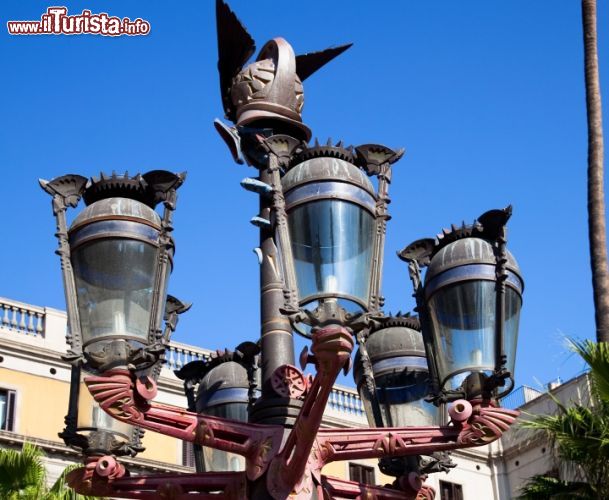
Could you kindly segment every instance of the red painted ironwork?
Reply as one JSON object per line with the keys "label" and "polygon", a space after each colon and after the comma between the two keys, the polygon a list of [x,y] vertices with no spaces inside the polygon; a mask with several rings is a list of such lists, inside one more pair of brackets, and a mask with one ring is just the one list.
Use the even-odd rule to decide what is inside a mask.
{"label": "red painted ironwork", "polygon": [[[210,472],[186,475],[182,474],[162,474],[132,477],[122,477],[125,473],[125,469],[112,458],[113,457],[89,457],[85,466],[70,472],[67,478],[68,484],[77,492],[84,495],[109,496],[122,498],[182,500],[212,500],[220,498],[235,499],[242,499],[246,497],[247,478],[244,472]],[[113,461],[116,468],[105,466],[105,470],[113,469],[111,474],[104,475],[102,471],[104,467],[100,467],[101,463]]]}
{"label": "red painted ironwork", "polygon": [[86,377],[85,382],[91,393],[102,409],[117,419],[139,427],[183,440],[244,456],[247,464],[247,476],[251,481],[258,479],[266,470],[271,459],[278,453],[283,431],[279,426],[252,424],[197,414],[177,407],[147,401],[140,392],[140,387],[145,387],[144,396],[156,393],[152,388],[154,381],[149,380],[144,384],[135,382],[133,377],[127,370],[112,370],[101,376]]}
{"label": "red painted ironwork", "polygon": [[303,373],[296,367],[292,365],[287,364],[281,366],[276,369],[271,378],[271,384],[275,392],[280,396],[295,399],[302,397],[306,392],[308,385],[307,380]]}
{"label": "red painted ironwork", "polygon": [[143,428],[209,447],[241,455],[246,458],[246,472],[148,476],[140,478],[119,478],[111,461],[107,461],[110,472],[106,473],[98,463],[87,465],[71,476],[77,490],[108,496],[124,496],[130,498],[208,498],[221,492],[225,498],[246,498],[247,481],[263,480],[274,499],[310,499],[315,490],[326,498],[342,499],[431,500],[435,494],[432,489],[411,478],[399,480],[392,486],[380,487],[363,485],[320,475],[323,466],[332,461],[417,455],[429,455],[434,452],[484,445],[496,440],[508,429],[518,415],[517,411],[499,408],[491,401],[456,401],[450,409],[451,423],[446,426],[362,429],[320,429],[323,413],[338,373],[349,362],[354,339],[348,330],[335,324],[318,329],[313,335],[312,349],[317,372],[306,393],[302,408],[291,431],[281,447],[283,428],[279,426],[245,423],[192,413],[182,409],[149,401],[156,393],[156,385],[151,379],[137,379],[127,370],[115,370],[84,379],[90,392],[103,409],[115,418]]}
{"label": "red painted ironwork", "polygon": [[108,496],[113,496],[115,491],[114,485],[114,481],[124,476],[127,472],[124,466],[111,456],[88,456],[85,461],[85,466],[69,472],[66,477],[66,483],[78,493],[85,495]]}
{"label": "red painted ironwork", "polygon": [[295,493],[294,498],[310,499],[313,491],[313,477],[319,480],[320,470],[310,466],[310,456],[330,393],[338,375],[350,358],[354,343],[352,335],[346,328],[336,325],[332,325],[317,330],[312,337],[312,351],[314,356],[317,372],[305,398],[303,406],[281,452],[272,460],[267,478],[267,487],[273,498],[286,498],[291,492]]}
{"label": "red painted ironwork", "polygon": [[317,435],[316,445],[319,462],[322,466],[332,461],[371,458],[394,457],[412,455],[428,455],[436,451],[444,451],[461,448],[485,445],[500,438],[519,415],[518,411],[495,407],[492,403],[479,401],[473,405],[466,401],[460,400],[453,405],[464,408],[465,413],[472,412],[466,421],[453,420],[449,426],[440,426],[364,429],[320,429]]}

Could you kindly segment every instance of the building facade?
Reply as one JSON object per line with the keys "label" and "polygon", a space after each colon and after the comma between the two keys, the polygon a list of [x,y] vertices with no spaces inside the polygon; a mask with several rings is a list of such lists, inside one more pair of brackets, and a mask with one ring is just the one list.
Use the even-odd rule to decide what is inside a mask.
{"label": "building facade", "polygon": [[[48,482],[53,482],[67,465],[81,461],[80,453],[65,445],[57,435],[64,427],[64,418],[67,412],[70,381],[70,365],[60,358],[67,350],[65,312],[50,308],[35,306],[0,297],[0,447],[20,448],[24,440],[40,445],[46,455]],[[521,485],[532,475],[557,470],[551,451],[543,437],[516,427],[505,434],[501,440],[484,447],[455,451],[452,456],[457,466],[448,473],[433,474],[425,481],[435,487],[438,500],[502,500],[515,498]],[[142,440],[146,450],[134,458],[120,459],[132,473],[194,472],[191,446],[168,436],[147,432]],[[212,351],[172,341],[158,383],[159,392],[156,401],[185,408],[187,404],[181,381],[173,373],[190,361],[207,357]],[[324,417],[324,422],[331,426],[366,427],[367,422],[361,401],[354,388],[334,386]],[[394,480],[380,473],[376,461],[331,462],[323,471],[326,475],[384,485]],[[531,388],[519,388],[506,401],[508,407],[519,407],[527,413],[548,413],[555,410],[555,403],[546,395]],[[553,395],[563,402],[590,403],[590,390],[588,376],[584,374],[551,390]]]}

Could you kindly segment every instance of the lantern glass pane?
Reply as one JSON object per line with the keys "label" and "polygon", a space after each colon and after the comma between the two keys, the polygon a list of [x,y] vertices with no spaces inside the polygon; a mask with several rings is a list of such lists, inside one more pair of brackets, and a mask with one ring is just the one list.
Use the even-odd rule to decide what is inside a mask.
{"label": "lantern glass pane", "polygon": [[506,286],[505,305],[504,347],[504,351],[507,359],[506,367],[514,376],[516,354],[519,326],[520,311],[522,303],[522,297],[513,289]]}
{"label": "lantern glass pane", "polygon": [[[377,401],[380,408],[383,427],[429,426],[439,424],[438,409],[433,403],[426,402],[424,398],[430,394],[430,381],[428,372],[405,372],[397,376],[375,378]],[[374,419],[373,404],[363,384],[358,389],[370,427],[375,427],[379,425]]]}
{"label": "lantern glass pane", "polygon": [[[241,471],[245,470],[245,461],[244,457],[228,452],[222,451],[207,447],[203,447],[204,460],[205,470],[217,472],[228,471]],[[244,422],[248,421],[247,403],[232,403],[228,404],[215,406],[205,409],[202,413],[213,416]]]}
{"label": "lantern glass pane", "polygon": [[386,427],[424,426],[437,424],[438,409],[431,403],[427,402],[423,399],[430,394],[429,377],[428,372],[403,372],[402,374],[389,380],[377,380],[377,397],[380,405],[382,417]]}
{"label": "lantern glass pane", "polygon": [[[496,310],[496,294],[494,281],[477,280],[464,282],[442,288],[429,299],[429,308],[434,338],[434,342],[437,353],[436,359],[441,381],[451,377],[450,388],[457,388],[471,372],[483,372],[489,374],[495,369],[495,354],[496,332],[495,328]],[[514,368],[521,301],[520,295],[512,288],[506,287],[504,338],[504,351],[507,357],[506,368],[513,374]]]}
{"label": "lantern glass pane", "polygon": [[84,344],[107,337],[130,338],[141,339],[142,344],[147,341],[157,264],[157,247],[140,241],[127,239],[100,239],[76,248],[72,254],[72,258],[78,298],[78,303],[83,340]]}
{"label": "lantern glass pane", "polygon": [[371,260],[374,237],[374,218],[369,212],[358,205],[340,200],[318,200],[295,207],[289,214],[289,226],[299,293],[301,303],[312,302],[312,297],[318,294],[326,294],[330,296],[354,297],[367,304],[370,287],[371,269]]}
{"label": "lantern glass pane", "polygon": [[479,280],[458,283],[441,289],[432,296],[429,302],[429,308],[433,329],[434,341],[437,352],[436,358],[441,381],[458,372],[464,376],[470,371],[493,371],[495,363],[495,282]]}

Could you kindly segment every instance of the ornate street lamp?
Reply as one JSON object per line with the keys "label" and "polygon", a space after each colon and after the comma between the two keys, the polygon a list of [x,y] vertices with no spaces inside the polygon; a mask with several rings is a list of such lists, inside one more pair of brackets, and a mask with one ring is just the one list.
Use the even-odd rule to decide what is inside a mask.
{"label": "ornate street lamp", "polygon": [[[224,108],[232,127],[216,120],[215,126],[237,162],[252,165],[259,175],[244,180],[241,185],[260,196],[260,212],[250,221],[260,229],[260,246],[255,250],[260,262],[261,337],[259,344],[242,343],[236,350],[185,366],[178,374],[184,381],[188,410],[154,402],[157,376],[168,339],[183,305],[168,302],[165,333],[160,327],[173,246],[170,235],[176,192],[184,177],[157,171],[132,178],[103,178],[90,181],[78,176],[66,176],[41,184],[53,196],[64,275],[71,343],[70,359],[96,374],[83,380],[101,409],[119,421],[193,443],[198,454],[197,473],[121,478],[125,471],[105,456],[70,475],[69,482],[79,493],[136,498],[222,495],[227,498],[325,498],[432,499],[434,494],[418,476],[425,468],[418,457],[433,457],[453,449],[484,445],[501,437],[519,413],[498,407],[496,399],[511,389],[498,390],[512,374],[522,283],[517,267],[505,249],[505,225],[509,211],[490,211],[469,228],[455,229],[438,240],[419,240],[399,254],[409,262],[423,333],[413,318],[386,318],[382,311],[381,280],[391,167],[404,153],[377,144],[344,148],[341,143],[309,146],[310,130],[302,121],[303,81],[349,46],[296,56],[291,46],[279,37],[265,44],[254,62],[246,64],[255,50],[253,40],[226,4],[217,0],[220,81]],[[338,374],[349,369],[356,336],[359,347],[355,377],[372,427],[365,429],[321,428],[323,414]],[[326,476],[320,472],[331,461],[374,458],[403,477],[390,487],[369,486]],[[312,340],[300,357],[302,371],[294,366],[293,329]],[[66,206],[75,206],[82,195],[89,206],[67,230]],[[448,408],[449,425],[438,425],[437,412],[426,400],[440,404],[463,396]],[[229,460],[218,463],[219,457],[243,457],[238,467]],[[204,464],[202,450],[212,448],[211,463]],[[153,208],[161,200],[166,207],[160,219]],[[316,374],[306,377],[302,369],[312,364]],[[420,269],[429,266],[424,283]],[[256,377],[260,350],[260,382]]]}
{"label": "ornate street lamp", "polygon": [[[153,171],[142,175],[130,176],[104,175],[90,180],[76,175],[67,175],[48,181],[40,181],[41,187],[53,197],[53,212],[57,220],[57,230],[68,314],[70,352],[66,357],[73,363],[82,361],[85,370],[100,373],[112,368],[134,366],[141,369],[152,366],[164,351],[161,325],[163,314],[168,276],[171,270],[174,245],[171,235],[171,220],[176,201],[176,190],[182,183],[185,176],[163,171]],[[68,230],[65,212],[69,206],[76,207],[82,196],[87,206],[74,220]],[[153,208],[162,201],[165,207],[162,218]]]}
{"label": "ornate street lamp", "polygon": [[[41,187],[53,197],[53,212],[57,221],[57,232],[68,315],[68,342],[71,349],[64,358],[72,364],[69,405],[65,429],[59,434],[68,445],[82,450],[88,461],[110,463],[121,472],[122,466],[114,461],[114,456],[134,455],[143,450],[141,443],[143,429],[114,419],[102,410],[83,386],[82,369],[95,373],[118,367],[136,367],[147,370],[153,378],[158,376],[160,358],[175,326],[173,317],[189,308],[169,295],[169,306],[165,308],[166,286],[173,253],[171,214],[175,207],[176,198],[175,191],[183,182],[184,176],[162,171],[153,171],[143,175],[130,176],[105,175],[89,180],[79,175],[67,175],[48,181],[40,180]],[[82,196],[87,206],[67,229],[66,208],[77,206]],[[166,308],[171,319],[163,335],[161,323]],[[152,209],[162,200],[166,209],[162,218]]]}
{"label": "ornate street lamp", "polygon": [[[513,256],[506,248],[506,224],[511,215],[511,207],[501,210],[492,210],[482,215],[471,225],[463,225],[444,232],[435,241],[430,239],[418,240],[400,252],[400,257],[408,262],[419,310],[424,320],[424,333],[427,353],[439,400],[453,400],[463,396],[470,400],[476,397],[495,398],[507,395],[512,389],[520,309],[524,285],[519,268]],[[421,268],[427,266],[424,282],[421,281]]]}

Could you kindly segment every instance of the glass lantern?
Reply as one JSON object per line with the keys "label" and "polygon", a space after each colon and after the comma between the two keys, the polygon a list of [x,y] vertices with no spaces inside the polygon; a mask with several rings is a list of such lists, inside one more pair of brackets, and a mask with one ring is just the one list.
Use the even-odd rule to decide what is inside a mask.
{"label": "glass lantern", "polygon": [[400,427],[438,425],[438,408],[424,399],[431,393],[430,378],[422,335],[416,318],[405,317],[403,318],[389,318],[381,328],[370,333],[365,343],[366,350],[374,381],[375,393],[371,394],[366,386],[365,373],[366,369],[361,350],[356,353],[354,372],[355,381],[370,425],[374,427]]}
{"label": "glass lantern", "polygon": [[[133,199],[114,197],[100,200],[90,205],[77,216],[69,230],[71,258],[75,282],[83,350],[88,361],[94,367],[107,369],[115,365],[124,364],[130,350],[148,345],[153,312],[155,289],[159,280],[159,261],[161,222],[160,216],[150,207]],[[165,290],[162,290],[161,304],[165,302]]]}
{"label": "glass lantern", "polygon": [[[196,409],[197,413],[244,422],[248,422],[248,406],[249,400],[248,396],[249,384],[247,370],[239,363],[232,361],[226,361],[209,370],[199,384],[196,401]],[[242,456],[235,454],[206,447],[203,447],[204,462],[205,470],[210,471],[240,471],[245,470],[245,460]]]}
{"label": "glass lantern", "polygon": [[[160,170],[154,170],[143,174],[130,175],[104,174],[90,179],[74,174],[63,175],[50,181],[39,179],[40,187],[53,198],[52,206],[57,225],[56,236],[58,241],[68,320],[68,341],[70,349],[64,358],[74,365],[82,363],[82,368],[95,374],[117,367],[147,369],[159,360],[168,341],[163,335],[162,325],[168,279],[173,263],[174,242],[171,236],[173,215],[177,202],[177,190],[185,180],[185,173],[177,174]],[[66,214],[69,207],[76,208],[82,198],[87,206],[74,220],[69,228]],[[153,208],[163,203],[162,218]]]}
{"label": "glass lantern", "polygon": [[[466,237],[443,246],[432,257],[425,277],[424,292],[436,368],[441,389],[454,390],[462,387],[470,375],[477,374],[487,379],[497,373],[499,369],[505,369],[507,374],[514,374],[514,369],[519,320],[524,285],[519,268],[513,256],[506,250],[504,292],[499,294],[500,286],[497,281],[497,264],[496,249],[491,241],[477,237]],[[499,396],[507,394],[513,386],[513,381]],[[504,318],[502,324],[497,324],[500,317]]]}
{"label": "glass lantern", "polygon": [[375,239],[375,211],[376,197],[373,186],[363,170],[343,159],[323,156],[308,159],[291,168],[281,180],[285,197],[291,246],[300,306],[313,309],[322,301],[330,299],[335,300],[348,312],[367,311],[371,284],[372,257]]}

